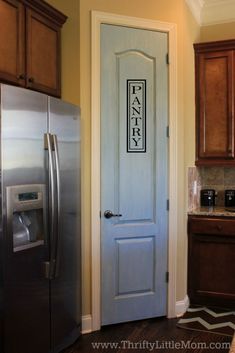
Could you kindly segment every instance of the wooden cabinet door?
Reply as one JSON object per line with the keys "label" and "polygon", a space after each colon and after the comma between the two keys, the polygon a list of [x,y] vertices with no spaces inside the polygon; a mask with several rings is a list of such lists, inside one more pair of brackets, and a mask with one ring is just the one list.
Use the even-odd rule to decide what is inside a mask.
{"label": "wooden cabinet door", "polygon": [[26,11],[26,46],[27,54],[26,58],[27,74],[27,82],[26,86],[29,88],[44,92],[56,96],[60,96],[60,28],[55,23],[31,9],[27,8]]}
{"label": "wooden cabinet door", "polygon": [[1,80],[19,85],[25,85],[25,61],[24,56],[25,40],[24,32],[25,34],[24,23],[24,8],[22,4],[16,0],[0,0],[0,22],[1,26],[0,35],[0,74]]}
{"label": "wooden cabinet door", "polygon": [[226,51],[218,51],[202,53],[196,55],[196,101],[197,123],[197,158],[196,165],[230,164],[234,164],[235,160],[234,141],[234,94],[233,90],[234,84],[234,50],[228,50]]}
{"label": "wooden cabinet door", "polygon": [[235,251],[235,221],[222,219],[208,219],[198,218],[189,220],[189,239],[188,262],[188,295],[192,304],[211,305],[226,307],[234,307],[235,303],[235,283],[234,279],[235,263],[234,259]]}

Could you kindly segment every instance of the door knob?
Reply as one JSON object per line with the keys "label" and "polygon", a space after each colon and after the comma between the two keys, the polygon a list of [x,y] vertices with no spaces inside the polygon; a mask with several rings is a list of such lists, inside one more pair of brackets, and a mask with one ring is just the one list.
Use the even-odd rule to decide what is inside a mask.
{"label": "door knob", "polygon": [[123,215],[119,214],[113,214],[113,212],[109,210],[106,210],[104,213],[104,217],[108,219],[112,217],[120,217]]}

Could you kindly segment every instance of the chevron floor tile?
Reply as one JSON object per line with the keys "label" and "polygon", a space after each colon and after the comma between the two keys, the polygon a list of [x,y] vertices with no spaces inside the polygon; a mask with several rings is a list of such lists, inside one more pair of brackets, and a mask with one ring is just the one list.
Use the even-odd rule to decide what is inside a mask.
{"label": "chevron floor tile", "polygon": [[233,336],[235,331],[235,311],[226,311],[221,309],[204,307],[190,307],[180,320],[178,321],[177,326],[178,327],[186,329],[199,331],[208,332],[229,336]]}

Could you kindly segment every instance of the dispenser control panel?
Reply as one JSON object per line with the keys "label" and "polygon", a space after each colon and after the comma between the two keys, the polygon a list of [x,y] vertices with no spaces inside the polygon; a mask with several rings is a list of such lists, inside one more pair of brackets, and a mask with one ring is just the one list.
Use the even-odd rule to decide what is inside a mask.
{"label": "dispenser control panel", "polygon": [[9,237],[12,237],[13,252],[23,251],[34,247],[43,245],[46,238],[46,222],[45,218],[46,212],[45,184],[31,184],[29,185],[18,185],[6,187],[7,218],[7,232]]}

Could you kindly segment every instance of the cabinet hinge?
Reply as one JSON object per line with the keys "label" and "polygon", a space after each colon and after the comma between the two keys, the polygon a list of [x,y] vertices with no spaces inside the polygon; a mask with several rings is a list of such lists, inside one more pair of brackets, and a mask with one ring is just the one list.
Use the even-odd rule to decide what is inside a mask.
{"label": "cabinet hinge", "polygon": [[166,63],[169,65],[170,64],[169,59],[169,53],[167,53],[166,56]]}
{"label": "cabinet hinge", "polygon": [[167,126],[166,131],[166,135],[168,139],[170,137],[169,132],[169,126]]}
{"label": "cabinet hinge", "polygon": [[166,283],[169,283],[169,272],[167,270],[166,275]]}
{"label": "cabinet hinge", "polygon": [[166,208],[168,212],[169,210],[169,200],[168,198]]}

